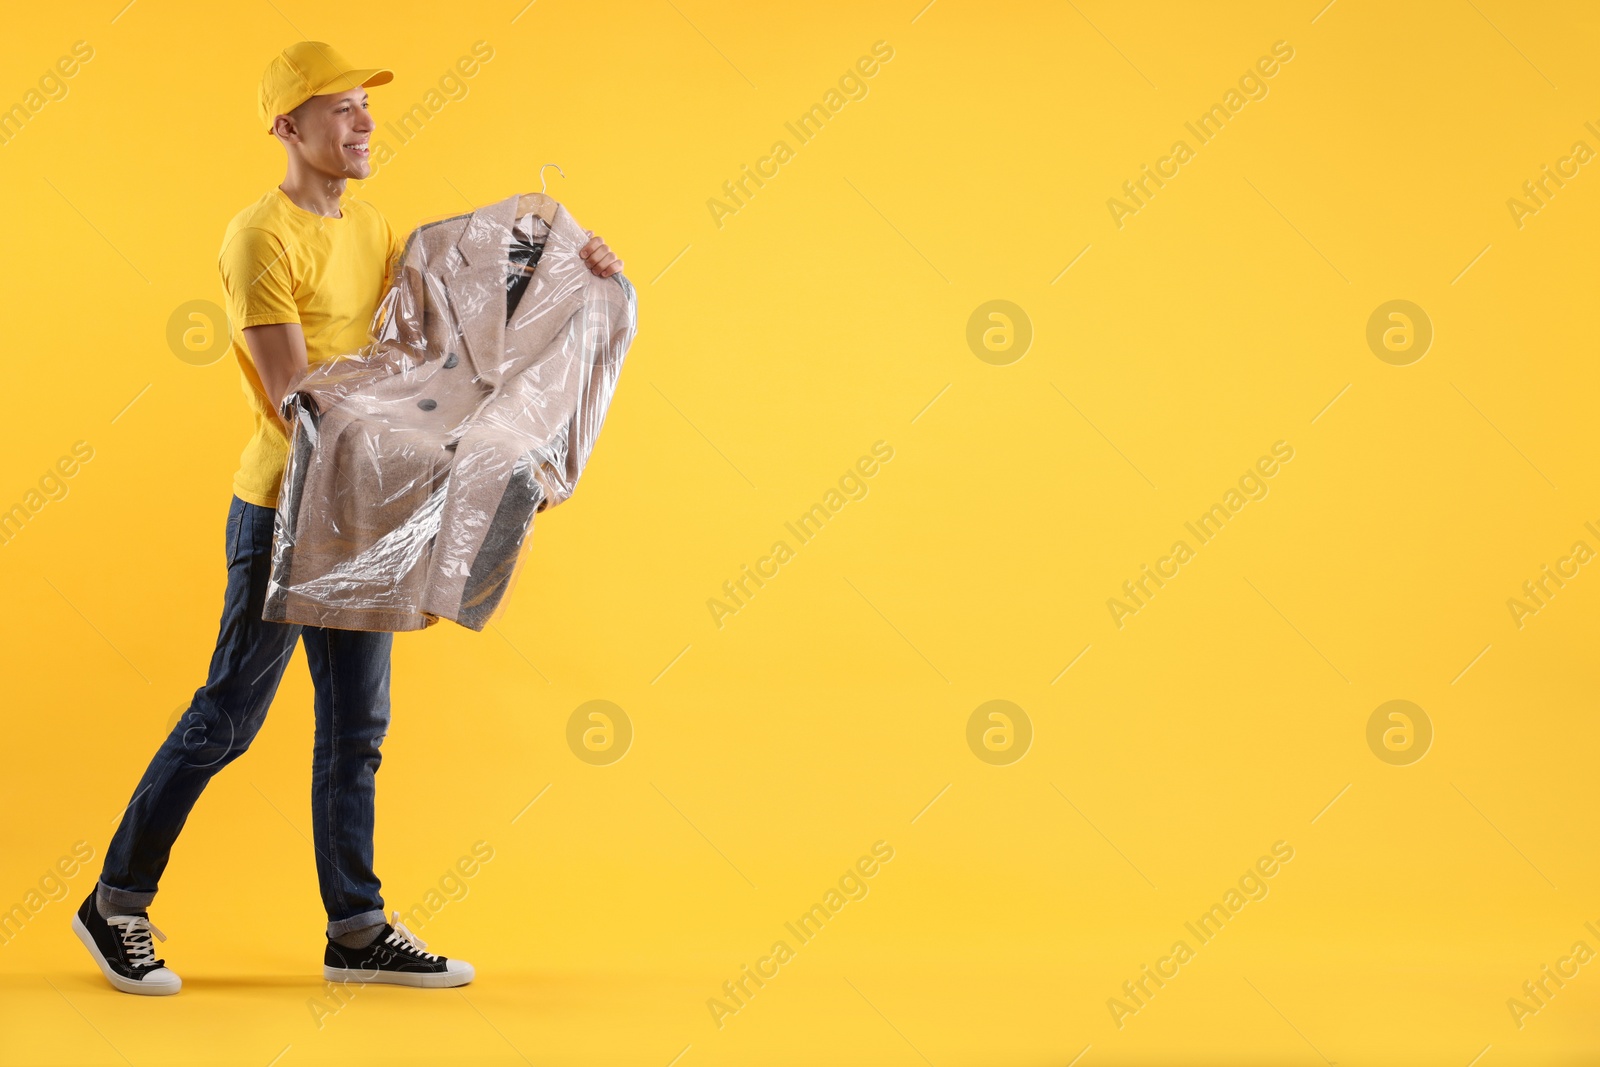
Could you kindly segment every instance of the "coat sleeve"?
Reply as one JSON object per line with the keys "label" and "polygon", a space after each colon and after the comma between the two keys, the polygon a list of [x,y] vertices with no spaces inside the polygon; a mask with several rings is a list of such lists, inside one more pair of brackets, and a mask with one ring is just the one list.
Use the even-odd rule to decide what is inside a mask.
{"label": "coat sleeve", "polygon": [[571,496],[594,448],[614,393],[622,362],[637,330],[637,301],[633,285],[620,273],[607,279],[599,279],[596,287],[605,297],[585,307],[581,352],[588,372],[580,376],[578,397],[569,421],[564,453],[547,457],[546,461],[555,473],[555,495],[547,499],[546,507],[559,503]]}
{"label": "coat sleeve", "polygon": [[590,278],[563,342],[554,346],[554,357],[538,361],[507,381],[501,392],[485,404],[476,415],[472,436],[482,440],[495,439],[501,451],[515,450],[531,457],[542,497],[539,512],[570,498],[591,454],[613,396],[623,360],[636,332],[636,294],[630,281],[620,274],[604,279]]}

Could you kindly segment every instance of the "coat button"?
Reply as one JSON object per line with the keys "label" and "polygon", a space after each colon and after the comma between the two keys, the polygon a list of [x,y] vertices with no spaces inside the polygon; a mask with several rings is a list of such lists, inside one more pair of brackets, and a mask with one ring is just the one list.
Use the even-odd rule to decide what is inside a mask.
{"label": "coat button", "polygon": [[426,398],[418,401],[418,407],[425,411],[433,411],[437,406],[436,400],[430,398]]}
{"label": "coat button", "polygon": [[452,351],[442,365],[444,369],[450,369],[455,367],[459,363],[457,355]]}

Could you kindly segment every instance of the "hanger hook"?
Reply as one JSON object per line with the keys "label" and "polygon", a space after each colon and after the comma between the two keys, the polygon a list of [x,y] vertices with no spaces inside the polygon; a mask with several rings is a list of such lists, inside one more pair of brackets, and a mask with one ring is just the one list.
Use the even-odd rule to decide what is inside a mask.
{"label": "hanger hook", "polygon": [[564,172],[558,164],[554,163],[548,163],[541,167],[539,174],[541,181],[541,194],[546,193],[546,179],[544,174],[545,170],[552,166],[556,167],[560,175],[565,178]]}

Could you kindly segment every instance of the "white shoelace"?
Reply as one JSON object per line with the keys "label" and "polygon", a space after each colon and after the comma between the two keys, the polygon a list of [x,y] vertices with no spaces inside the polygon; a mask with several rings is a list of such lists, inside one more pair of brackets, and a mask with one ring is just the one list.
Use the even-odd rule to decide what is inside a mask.
{"label": "white shoelace", "polygon": [[129,964],[136,968],[153,966],[156,960],[151,935],[164,942],[166,936],[144,916],[132,915],[118,915],[106,918],[107,924],[119,928],[122,942]]}
{"label": "white shoelace", "polygon": [[396,945],[407,945],[418,954],[425,957],[431,961],[438,959],[437,955],[423,951],[426,947],[426,943],[400,921],[400,914],[397,910],[392,912],[391,924],[393,931],[386,940]]}

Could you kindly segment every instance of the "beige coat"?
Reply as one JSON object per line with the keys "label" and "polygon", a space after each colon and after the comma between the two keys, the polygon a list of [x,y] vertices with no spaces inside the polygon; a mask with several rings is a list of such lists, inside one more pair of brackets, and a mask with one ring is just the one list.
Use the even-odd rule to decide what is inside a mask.
{"label": "beige coat", "polygon": [[445,618],[480,631],[503,604],[537,512],[566,500],[574,490],[602,425],[637,320],[634,287],[620,274],[598,279],[577,255],[589,237],[560,204],[546,236],[543,220],[524,215],[519,232],[544,241],[532,278],[507,321],[507,286],[517,196],[419,228],[409,237],[394,279],[374,318],[373,342],[354,357],[316,365],[292,386],[282,411],[295,431],[278,505],[265,619],[345,629],[396,631],[419,629]]}

